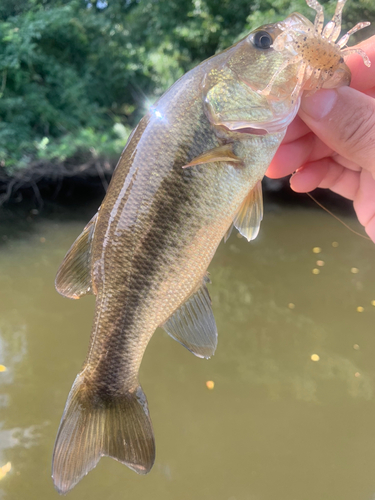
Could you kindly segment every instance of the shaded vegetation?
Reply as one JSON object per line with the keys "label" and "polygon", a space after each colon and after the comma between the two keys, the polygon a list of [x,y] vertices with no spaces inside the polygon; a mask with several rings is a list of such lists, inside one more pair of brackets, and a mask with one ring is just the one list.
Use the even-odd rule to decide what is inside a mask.
{"label": "shaded vegetation", "polygon": [[[273,22],[284,17],[292,11],[298,11],[313,19],[315,13],[307,7],[304,0],[100,0],[90,2],[86,0],[3,0],[0,4],[0,168],[5,172],[13,174],[14,170],[35,165],[47,165],[52,169],[57,163],[84,164],[91,159],[95,162],[118,158],[128,135],[151,103],[185,72],[204,59],[230,45],[253,28],[265,22]],[[353,0],[348,2],[344,17],[350,27],[359,20],[375,20],[375,5],[373,0]],[[326,10],[331,15],[336,2],[329,1]]]}

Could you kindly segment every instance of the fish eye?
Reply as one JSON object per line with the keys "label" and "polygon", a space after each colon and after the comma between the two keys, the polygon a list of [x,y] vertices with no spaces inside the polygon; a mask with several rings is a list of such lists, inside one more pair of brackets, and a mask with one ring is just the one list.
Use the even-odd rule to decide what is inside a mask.
{"label": "fish eye", "polygon": [[261,31],[256,32],[253,37],[252,41],[255,46],[256,47],[260,49],[269,49],[272,43],[273,43],[273,39],[271,35],[266,31],[261,30]]}

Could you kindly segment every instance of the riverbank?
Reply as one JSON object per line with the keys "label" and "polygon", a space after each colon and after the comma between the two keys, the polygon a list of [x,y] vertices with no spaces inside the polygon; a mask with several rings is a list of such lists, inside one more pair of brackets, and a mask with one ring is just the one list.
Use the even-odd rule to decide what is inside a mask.
{"label": "riverbank", "polygon": [[[12,173],[7,172],[0,167],[0,207],[9,203],[18,203],[25,198],[33,201],[38,207],[42,206],[45,200],[53,201],[58,196],[63,197],[67,194],[69,198],[72,193],[78,189],[78,196],[83,187],[94,195],[106,192],[112,175],[117,163],[117,159],[107,159],[91,157],[86,156],[76,157],[66,162],[55,163],[44,161],[35,162],[27,168],[17,170]],[[263,182],[263,188],[265,192],[275,193],[285,191],[290,192],[288,179],[273,180],[265,178]]]}
{"label": "riverbank", "polygon": [[58,196],[68,194],[83,187],[90,191],[97,192],[97,194],[105,192],[107,188],[116,164],[116,160],[112,160],[89,157],[77,157],[66,162],[54,163],[43,161],[33,163],[30,167],[9,173],[0,168],[0,207],[6,204],[21,202],[24,198],[31,199],[38,207],[42,206],[45,200],[53,200]]}
{"label": "riverbank", "polygon": [[[26,207],[27,212],[34,209],[40,211],[45,204],[56,203],[63,206],[72,206],[78,203],[84,205],[92,200],[100,200],[105,194],[118,159],[110,160],[105,160],[98,158],[77,158],[64,163],[36,162],[28,168],[15,171],[13,175],[8,174],[0,167],[0,207],[7,207],[8,211],[14,211],[16,207]],[[290,189],[289,177],[274,180],[264,177],[262,183],[265,202],[278,208],[282,205],[304,206],[323,210],[304,193],[295,193]],[[314,197],[327,208],[339,216],[344,215],[354,215],[352,202],[328,190],[319,189],[313,192]]]}

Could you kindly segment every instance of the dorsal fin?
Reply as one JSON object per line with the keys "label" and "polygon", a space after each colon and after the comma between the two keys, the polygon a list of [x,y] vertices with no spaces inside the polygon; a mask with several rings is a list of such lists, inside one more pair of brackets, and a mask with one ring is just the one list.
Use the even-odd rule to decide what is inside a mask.
{"label": "dorsal fin", "polygon": [[55,287],[59,293],[69,298],[77,299],[86,294],[93,293],[92,289],[91,268],[91,246],[98,214],[95,215],[86,226],[82,232],[75,241],[67,253],[57,273],[55,281]]}
{"label": "dorsal fin", "polygon": [[214,354],[217,344],[217,329],[211,306],[211,300],[205,283],[210,283],[208,276],[205,276],[203,283],[199,289],[189,297],[187,301],[178,308],[174,313],[162,326],[169,335],[180,343],[195,355],[202,358],[209,358]]}
{"label": "dorsal fin", "polygon": [[237,228],[241,235],[245,237],[249,241],[250,241],[256,238],[259,232],[260,224],[263,218],[263,202],[261,181],[258,181],[254,188],[250,191],[242,203],[235,217],[231,226],[224,237],[224,241],[227,241],[231,233],[233,226]]}

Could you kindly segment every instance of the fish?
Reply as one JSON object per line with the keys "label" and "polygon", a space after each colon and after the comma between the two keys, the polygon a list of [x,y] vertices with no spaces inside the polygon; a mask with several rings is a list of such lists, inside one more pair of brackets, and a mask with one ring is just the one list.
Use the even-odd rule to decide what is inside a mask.
{"label": "fish", "polygon": [[69,250],[58,271],[55,284],[59,293],[74,300],[91,293],[96,297],[95,314],[87,357],[71,388],[58,431],[53,454],[52,475],[55,487],[60,494],[68,493],[105,455],[113,458],[140,474],[147,474],[155,461],[155,441],[146,397],[139,382],[139,368],[147,345],[157,328],[161,327],[173,338],[198,357],[209,358],[215,353],[218,335],[208,290],[210,279],[207,269],[221,240],[226,240],[234,226],[249,242],[257,236],[263,215],[261,181],[290,124],[298,112],[302,93],[350,84],[350,71],[343,58],[354,52],[361,55],[366,65],[371,63],[359,48],[345,48],[349,36],[370,23],[359,23],[337,42],[341,27],[341,12],[346,0],[339,0],[332,20],[325,27],[323,9],[316,0],[307,0],[307,4],[317,12],[314,24],[297,12],[279,23],[262,25],[231,47],[203,62],[180,78],[150,109],[132,133],[119,160],[104,200],[99,209]]}

